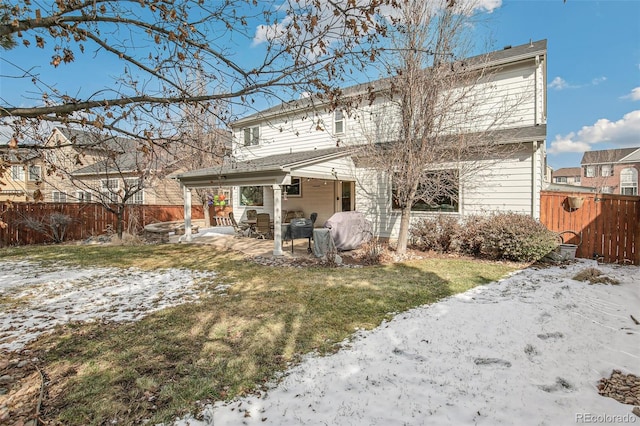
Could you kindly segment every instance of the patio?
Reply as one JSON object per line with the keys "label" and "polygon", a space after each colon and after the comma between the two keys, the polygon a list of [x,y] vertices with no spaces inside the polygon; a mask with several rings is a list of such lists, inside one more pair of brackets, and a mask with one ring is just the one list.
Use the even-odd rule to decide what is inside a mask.
{"label": "patio", "polygon": [[[214,246],[221,249],[238,251],[250,256],[273,257],[274,241],[267,239],[260,239],[253,237],[237,237],[232,226],[217,226],[207,228],[200,228],[198,233],[192,234],[191,244],[205,244]],[[293,245],[293,254],[291,248],[291,241],[286,241],[282,243],[282,250],[283,254],[279,257],[316,259],[314,255],[308,253],[308,239],[295,239]],[[178,243],[181,235],[174,235],[170,237],[170,243]]]}

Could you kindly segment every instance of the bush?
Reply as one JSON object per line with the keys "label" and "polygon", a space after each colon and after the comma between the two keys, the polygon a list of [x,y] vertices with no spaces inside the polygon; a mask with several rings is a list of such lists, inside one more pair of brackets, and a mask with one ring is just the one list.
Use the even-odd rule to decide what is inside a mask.
{"label": "bush", "polygon": [[480,255],[494,259],[499,259],[528,262],[538,260],[552,251],[557,245],[558,241],[557,234],[548,230],[544,225],[527,215],[511,213],[494,214],[479,224],[478,236],[481,241],[480,250]]}
{"label": "bush", "polygon": [[458,252],[461,246],[461,240],[462,228],[457,218],[451,216],[439,215],[433,218],[427,218],[419,220],[410,228],[409,233],[410,243],[413,248],[424,251],[432,250],[443,253]]}
{"label": "bush", "polygon": [[511,213],[502,213],[486,216],[469,216],[461,222],[455,217],[442,215],[436,217],[422,219],[413,224],[409,231],[410,243],[411,247],[419,250],[426,251],[432,250],[444,253],[458,253],[498,260],[506,260],[527,262],[537,260],[545,256],[557,246],[558,239],[556,234],[546,229],[544,225],[527,215]]}

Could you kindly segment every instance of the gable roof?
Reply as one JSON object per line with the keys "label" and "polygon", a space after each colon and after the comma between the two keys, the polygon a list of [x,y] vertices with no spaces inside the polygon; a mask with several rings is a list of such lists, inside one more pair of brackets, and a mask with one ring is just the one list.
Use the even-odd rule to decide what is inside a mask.
{"label": "gable roof", "polygon": [[[457,62],[463,64],[468,71],[485,67],[495,67],[534,58],[538,55],[546,55],[547,43],[546,39],[513,47],[509,46],[502,49],[463,59]],[[262,120],[267,118],[320,106],[327,102],[319,96],[314,95],[282,103],[273,107],[262,110],[235,121],[231,126],[235,127]],[[372,82],[368,82],[347,87],[342,90],[344,96],[349,97],[367,93],[371,91],[379,91],[389,86],[391,78],[387,77]]]}
{"label": "gable roof", "polygon": [[590,151],[586,151],[583,155],[581,162],[582,165],[591,164],[598,164],[613,163],[618,162],[636,151],[640,149],[640,147],[636,147],[634,148],[610,149],[606,150]]}
{"label": "gable roof", "polygon": [[572,167],[568,168],[560,168],[556,170],[552,171],[552,176],[555,177],[568,177],[581,176],[582,171],[582,167]]}

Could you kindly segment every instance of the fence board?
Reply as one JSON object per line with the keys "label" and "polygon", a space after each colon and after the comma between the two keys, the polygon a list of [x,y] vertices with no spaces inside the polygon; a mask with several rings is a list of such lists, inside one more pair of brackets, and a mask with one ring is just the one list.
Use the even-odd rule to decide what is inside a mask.
{"label": "fence board", "polygon": [[[0,227],[0,247],[5,246],[47,243],[53,241],[50,237],[40,232],[27,228],[23,222],[27,218],[49,222],[50,215],[56,213],[67,215],[74,221],[68,226],[65,236],[65,241],[86,239],[91,236],[103,234],[109,229],[116,230],[117,217],[100,204],[94,203],[1,203],[0,208],[0,220],[6,224],[5,228]],[[179,221],[184,219],[184,211],[182,206],[168,205],[132,205],[127,207],[124,217],[124,228],[135,232],[140,230],[147,224],[156,222]],[[192,219],[204,219],[202,206],[192,206]]]}
{"label": "fence board", "polygon": [[[627,263],[640,264],[640,251],[638,245],[640,241],[640,197],[608,194],[574,193],[543,191],[541,195],[541,221],[549,229],[556,232],[560,232],[568,230],[576,232],[581,235],[582,239],[575,256],[582,258],[591,258],[598,257],[609,263]],[[567,199],[571,196],[583,197],[583,206],[578,209],[570,209]],[[564,239],[568,243],[579,244],[578,239]]]}

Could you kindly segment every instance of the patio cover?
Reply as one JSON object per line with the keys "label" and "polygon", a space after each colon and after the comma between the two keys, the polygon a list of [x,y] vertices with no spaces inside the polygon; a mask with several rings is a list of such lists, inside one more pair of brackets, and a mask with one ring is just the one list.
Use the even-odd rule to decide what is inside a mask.
{"label": "patio cover", "polygon": [[282,185],[290,185],[292,175],[304,177],[332,180],[336,178],[328,166],[324,172],[321,167],[314,167],[314,172],[300,173],[300,169],[306,166],[314,165],[348,156],[354,152],[354,148],[346,147],[335,147],[337,148],[318,149],[310,151],[294,152],[275,155],[243,161],[233,161],[227,159],[219,166],[180,173],[171,176],[182,184],[183,188],[185,204],[185,231],[184,240],[191,241],[190,225],[191,221],[191,189],[218,186],[271,186],[274,192],[274,255],[282,255],[281,206]]}

